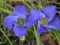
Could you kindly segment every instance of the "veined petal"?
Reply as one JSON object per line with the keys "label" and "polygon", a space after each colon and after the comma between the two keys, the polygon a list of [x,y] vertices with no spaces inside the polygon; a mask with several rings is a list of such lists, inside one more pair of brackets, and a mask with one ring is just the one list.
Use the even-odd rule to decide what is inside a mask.
{"label": "veined petal", "polygon": [[33,20],[38,20],[40,18],[45,17],[45,16],[41,11],[32,9],[30,11],[30,18]]}
{"label": "veined petal", "polygon": [[16,24],[15,24],[13,29],[14,33],[17,37],[25,36],[27,32],[27,28],[22,26],[20,26]]}
{"label": "veined petal", "polygon": [[57,11],[56,10],[56,6],[45,6],[47,7],[43,7],[41,10],[46,16],[49,20],[50,21],[53,19]]}
{"label": "veined petal", "polygon": [[57,17],[57,16],[45,26],[48,28],[52,28],[53,29],[60,30],[60,17]]}
{"label": "veined petal", "polygon": [[17,20],[17,16],[9,15],[5,17],[4,22],[4,26],[8,28],[8,29],[12,29],[14,25],[14,24]]}
{"label": "veined petal", "polygon": [[14,14],[20,17],[20,18],[24,18],[25,19],[26,18],[27,10],[26,6],[22,5],[18,5],[14,7],[13,10]]}
{"label": "veined petal", "polygon": [[47,30],[45,27],[44,28],[38,20],[37,31],[37,33],[42,34],[43,33],[50,32],[50,30]]}

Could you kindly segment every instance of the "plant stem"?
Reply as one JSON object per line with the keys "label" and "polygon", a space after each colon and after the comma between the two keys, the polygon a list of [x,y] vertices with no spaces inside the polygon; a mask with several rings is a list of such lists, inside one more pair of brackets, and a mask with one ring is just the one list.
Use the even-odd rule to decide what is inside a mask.
{"label": "plant stem", "polygon": [[39,8],[38,6],[39,10],[40,10],[41,7],[42,9],[41,0],[38,0],[38,4]]}
{"label": "plant stem", "polygon": [[19,45],[24,45],[24,41],[21,41],[19,37]]}
{"label": "plant stem", "polygon": [[10,45],[14,45],[12,43],[7,36],[4,31],[0,28],[0,30],[4,36],[5,36],[8,41],[9,41]]}
{"label": "plant stem", "polygon": [[40,36],[36,31],[36,30],[35,26],[33,26],[36,39],[37,45],[41,45],[39,44],[43,45],[40,40]]}
{"label": "plant stem", "polygon": [[30,5],[29,5],[24,1],[26,0],[22,0],[22,1],[27,7],[31,9]]}
{"label": "plant stem", "polygon": [[56,31],[55,30],[51,32],[55,35],[55,36],[58,43],[60,45],[60,40],[58,36],[57,35]]}
{"label": "plant stem", "polygon": [[12,14],[12,11],[1,8],[0,9],[0,10],[9,14]]}
{"label": "plant stem", "polygon": [[36,9],[35,4],[34,6],[33,0],[29,0],[30,4],[31,2],[31,7],[35,9]]}

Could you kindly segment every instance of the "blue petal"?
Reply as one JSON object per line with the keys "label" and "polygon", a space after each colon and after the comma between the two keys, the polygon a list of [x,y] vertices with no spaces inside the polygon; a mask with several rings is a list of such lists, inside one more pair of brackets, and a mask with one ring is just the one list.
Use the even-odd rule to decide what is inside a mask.
{"label": "blue petal", "polygon": [[13,10],[14,14],[20,17],[20,18],[24,18],[25,19],[26,18],[27,10],[26,6],[22,5],[19,5],[15,6]]}
{"label": "blue petal", "polygon": [[57,16],[45,26],[48,28],[52,28],[53,29],[60,30],[60,17],[57,17]]}
{"label": "blue petal", "polygon": [[4,22],[4,26],[8,28],[8,29],[12,29],[14,25],[14,24],[17,20],[17,16],[9,15],[5,17]]}
{"label": "blue petal", "polygon": [[49,20],[50,21],[53,19],[57,11],[56,10],[56,6],[45,6],[47,7],[43,7],[41,10],[46,16]]}
{"label": "blue petal", "polygon": [[32,19],[28,16],[25,21],[25,22],[24,26],[29,27],[33,26],[34,23]]}
{"label": "blue petal", "polygon": [[27,28],[22,26],[20,26],[16,24],[15,24],[13,29],[14,33],[17,37],[25,36],[27,32]]}
{"label": "blue petal", "polygon": [[30,18],[33,20],[37,20],[43,17],[45,17],[45,16],[41,11],[32,9],[30,11]]}
{"label": "blue petal", "polygon": [[42,34],[43,33],[50,32],[50,30],[47,30],[45,27],[44,28],[38,20],[37,31],[37,33]]}

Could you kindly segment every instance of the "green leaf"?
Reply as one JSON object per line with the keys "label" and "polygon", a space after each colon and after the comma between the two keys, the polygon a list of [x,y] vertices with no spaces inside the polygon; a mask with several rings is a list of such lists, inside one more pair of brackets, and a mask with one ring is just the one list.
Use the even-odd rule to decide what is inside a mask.
{"label": "green leaf", "polygon": [[6,9],[0,8],[0,11],[2,11],[6,13],[11,14],[13,12],[11,11]]}

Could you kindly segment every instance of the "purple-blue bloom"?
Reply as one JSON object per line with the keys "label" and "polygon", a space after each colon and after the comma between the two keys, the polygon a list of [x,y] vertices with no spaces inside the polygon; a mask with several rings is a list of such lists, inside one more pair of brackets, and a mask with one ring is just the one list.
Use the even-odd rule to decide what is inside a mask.
{"label": "purple-blue bloom", "polygon": [[60,30],[60,17],[56,16],[56,11],[57,13],[56,8],[56,6],[45,6],[47,7],[43,7],[40,11],[46,16],[44,17],[48,19],[48,22],[44,25],[42,25],[42,24],[39,20],[37,26],[37,31],[39,34],[51,31],[46,28],[53,29]]}
{"label": "purple-blue bloom", "polygon": [[[27,31],[27,27],[26,27],[23,25],[25,24],[21,25],[17,24],[17,21],[19,21],[23,20],[24,24],[25,22],[27,15],[27,10],[26,6],[22,5],[18,5],[14,7],[13,10],[13,14],[10,14],[7,16],[6,17],[4,20],[4,26],[11,30],[13,29],[14,34],[19,37],[22,36],[24,36],[25,35]],[[21,21],[21,23],[22,23],[22,22]]]}
{"label": "purple-blue bloom", "polygon": [[[56,11],[57,13],[56,8],[56,6],[48,6],[44,7],[40,10],[31,9],[29,15],[27,15],[27,10],[26,6],[22,5],[18,5],[14,7],[13,10],[13,14],[10,14],[7,16],[6,17],[4,20],[4,26],[11,30],[12,28],[14,33],[14,34],[19,37],[21,36],[25,36],[27,32],[27,28],[33,26],[35,24],[37,24],[37,32],[41,34],[42,33],[48,32],[51,31],[45,28],[53,29],[51,28],[55,29],[60,30],[60,23],[59,25],[60,21],[60,18],[56,16]],[[48,21],[44,26],[40,20],[44,18],[46,18]],[[22,21],[22,22],[21,23],[21,21]],[[23,24],[22,25],[22,23],[23,23]]]}
{"label": "purple-blue bloom", "polygon": [[[37,31],[38,33],[50,32],[50,29],[49,30],[45,28],[53,28],[53,29],[59,29],[58,27],[60,27],[60,25],[57,24],[58,22],[57,22],[58,20],[56,22],[57,22],[56,24],[54,23],[54,25],[52,25],[50,24],[50,21],[53,24],[52,19],[54,21],[56,16],[56,12],[58,12],[56,11],[56,6],[46,6],[46,7],[44,7],[41,10],[35,10],[35,9],[32,9],[30,10],[30,15],[28,16],[28,20],[26,22],[28,22],[27,25],[30,25],[31,26],[31,25],[37,24]],[[48,21],[44,26],[41,21],[40,21],[41,19],[46,18]],[[56,25],[58,26],[57,28]],[[45,22],[43,22],[44,24]],[[51,25],[49,26],[49,25]],[[37,23],[38,23],[38,24]]]}

